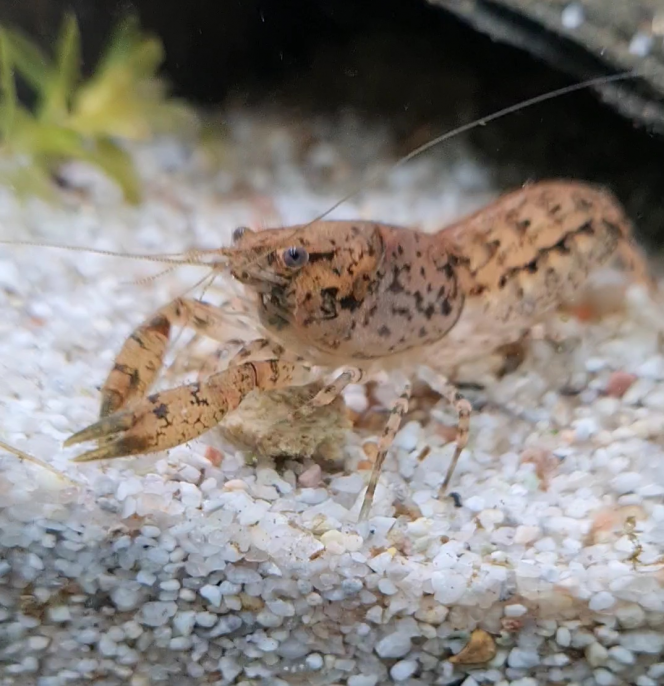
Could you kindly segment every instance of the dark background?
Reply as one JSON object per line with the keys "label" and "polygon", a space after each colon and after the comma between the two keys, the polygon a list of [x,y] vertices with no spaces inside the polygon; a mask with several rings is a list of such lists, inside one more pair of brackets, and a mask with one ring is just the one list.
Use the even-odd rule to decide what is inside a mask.
{"label": "dark background", "polygon": [[[175,93],[208,108],[231,101],[252,104],[272,103],[299,113],[332,112],[350,108],[368,119],[389,120],[400,141],[399,155],[442,131],[574,80],[521,51],[496,42],[477,32],[447,12],[416,0],[138,0],[134,3],[105,0],[0,0],[0,21],[18,27],[48,46],[57,32],[62,12],[70,8],[77,14],[83,38],[85,69],[91,70],[115,20],[130,11],[138,13],[145,28],[160,34],[167,53],[165,69]],[[480,157],[495,170],[499,185],[507,189],[529,180],[547,177],[571,177],[605,184],[618,194],[632,216],[644,241],[661,243],[664,214],[664,140],[602,105],[594,93],[586,90],[505,118],[468,134]]]}

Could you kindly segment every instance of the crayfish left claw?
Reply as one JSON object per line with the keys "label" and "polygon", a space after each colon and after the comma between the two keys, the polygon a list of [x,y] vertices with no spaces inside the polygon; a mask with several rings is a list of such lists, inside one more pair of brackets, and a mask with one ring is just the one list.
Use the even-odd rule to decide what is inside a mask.
{"label": "crayfish left claw", "polygon": [[64,441],[64,447],[68,447],[87,441],[106,438],[122,431],[125,431],[131,428],[135,422],[134,413],[130,411],[123,411],[112,415],[105,417],[86,428],[74,434]]}
{"label": "crayfish left claw", "polygon": [[86,452],[72,459],[72,461],[79,463],[107,459],[122,457],[126,457],[147,452],[149,448],[148,442],[144,439],[134,436],[130,436],[118,439]]}
{"label": "crayfish left claw", "polygon": [[96,448],[88,451],[74,458],[74,462],[84,462],[130,456],[156,450],[153,446],[154,441],[141,427],[141,421],[144,417],[145,412],[125,410],[106,417],[79,432],[72,435],[63,444],[67,447],[87,441],[96,440],[101,444]]}
{"label": "crayfish left claw", "polygon": [[246,362],[213,375],[204,381],[174,388],[148,396],[130,409],[122,410],[103,418],[67,439],[64,445],[69,446],[95,439],[100,445],[74,459],[81,462],[158,452],[175,447],[198,437],[218,424],[228,412],[236,409],[249,392],[257,388],[267,390],[292,384],[294,364],[271,360],[259,362]]}

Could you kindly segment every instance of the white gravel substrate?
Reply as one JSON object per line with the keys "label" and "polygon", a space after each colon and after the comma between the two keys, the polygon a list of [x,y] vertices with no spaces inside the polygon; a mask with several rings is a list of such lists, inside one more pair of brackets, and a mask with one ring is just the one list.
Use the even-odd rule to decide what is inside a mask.
{"label": "white gravel substrate", "polygon": [[[441,438],[440,423],[405,425],[388,460],[370,523],[355,524],[368,472],[356,470],[367,435],[348,437],[346,473],[319,473],[312,463],[250,466],[215,434],[157,456],[78,466],[68,463],[75,452],[60,449],[64,437],[96,420],[99,388],[124,338],[148,313],[201,278],[198,270],[175,271],[151,283],[126,284],[158,271],[158,265],[43,249],[0,247],[0,438],[50,463],[77,484],[0,452],[0,684],[68,684],[345,684],[352,686],[443,684],[654,686],[664,682],[664,385],[664,363],[659,334],[664,318],[634,291],[627,312],[588,326],[566,322],[568,344],[563,353],[540,341],[520,369],[488,387],[493,403],[472,417],[471,439],[453,482],[461,507],[435,497],[452,450]],[[114,191],[99,182],[83,200],[70,197],[68,208],[19,207],[6,191],[0,197],[0,238],[38,240],[146,253],[226,244],[235,225],[303,222],[328,206],[365,166],[387,161],[386,133],[351,122],[284,122],[275,116],[231,116],[222,172],[206,156],[169,141],[136,152],[148,184],[146,202],[136,211],[121,206]],[[490,181],[461,143],[417,162],[334,213],[436,227],[484,203],[492,194]],[[492,635],[498,651],[490,662],[474,666],[449,663],[477,626]],[[622,399],[604,394],[614,371],[637,377]],[[207,458],[210,442],[225,452],[222,463]],[[351,389],[348,400],[354,408],[366,402],[359,389]],[[449,423],[452,416],[440,405],[435,417]],[[560,393],[564,386],[577,388],[576,396]]]}

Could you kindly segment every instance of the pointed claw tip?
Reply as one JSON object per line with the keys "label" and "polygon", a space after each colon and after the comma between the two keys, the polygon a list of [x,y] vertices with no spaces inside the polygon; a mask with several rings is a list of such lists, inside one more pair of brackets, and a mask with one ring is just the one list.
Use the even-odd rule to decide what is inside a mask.
{"label": "pointed claw tip", "polygon": [[78,433],[75,433],[70,436],[64,441],[63,442],[63,447],[67,448],[82,442],[81,438],[80,438]]}
{"label": "pointed claw tip", "polygon": [[121,410],[123,405],[123,398],[119,392],[112,390],[102,389],[102,397],[99,416],[102,419],[111,415]]}
{"label": "pointed claw tip", "polygon": [[69,447],[101,437],[96,423],[68,437],[63,443],[63,447]]}
{"label": "pointed claw tip", "polygon": [[85,452],[71,459],[71,462],[80,463],[110,459],[121,457],[125,457],[127,455],[117,454],[117,451],[112,449],[112,446],[106,445]]}
{"label": "pointed claw tip", "polygon": [[114,410],[113,404],[110,399],[107,398],[102,401],[100,409],[100,415],[99,413],[100,418],[106,417],[112,414]]}
{"label": "pointed claw tip", "polygon": [[87,453],[83,453],[83,454],[73,458],[70,461],[74,463],[83,463],[91,461],[98,459],[102,459],[101,458],[91,457]]}

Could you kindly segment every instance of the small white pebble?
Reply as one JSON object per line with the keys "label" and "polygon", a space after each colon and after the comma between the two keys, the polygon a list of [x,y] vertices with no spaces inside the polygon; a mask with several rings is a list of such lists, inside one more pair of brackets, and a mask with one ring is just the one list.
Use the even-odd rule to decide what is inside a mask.
{"label": "small white pebble", "polygon": [[360,492],[365,486],[363,474],[358,473],[345,476],[338,477],[332,480],[330,484],[331,489],[337,492],[355,494]]}
{"label": "small white pebble", "polygon": [[620,639],[620,644],[627,649],[637,653],[658,654],[664,650],[664,634],[654,631],[632,631],[621,634]]}
{"label": "small white pebble", "polygon": [[119,502],[123,502],[127,497],[139,494],[142,490],[142,483],[137,477],[131,477],[130,478],[124,479],[119,483],[116,493],[116,498]]}
{"label": "small white pebble", "polygon": [[569,629],[565,626],[560,626],[556,632],[556,643],[562,648],[569,648],[572,643],[572,635]]}
{"label": "small white pebble", "polygon": [[547,656],[542,659],[542,664],[546,666],[557,667],[561,667],[565,666],[570,663],[570,658],[564,653],[554,653],[554,654]]}
{"label": "small white pebble", "polygon": [[187,611],[179,610],[173,618],[173,625],[179,634],[183,636],[187,636],[191,634],[196,623],[196,613],[193,611]]}
{"label": "small white pebble", "polygon": [[279,646],[279,642],[274,638],[270,637],[266,635],[259,635],[254,641],[254,642],[258,649],[266,653],[270,653],[276,651]]}
{"label": "small white pebble", "polygon": [[71,618],[71,613],[69,607],[60,605],[49,608],[48,613],[49,618],[51,622],[58,623],[63,623],[69,621]]}
{"label": "small white pebble", "polygon": [[447,606],[456,603],[464,594],[468,587],[468,582],[465,576],[457,572],[445,571],[435,571],[431,573],[431,584],[435,594],[434,596],[437,602]]}
{"label": "small white pebble", "polygon": [[256,525],[269,510],[271,506],[269,502],[265,500],[255,500],[241,512],[238,517],[238,522],[242,527]]}
{"label": "small white pebble", "polygon": [[152,586],[156,581],[156,576],[152,572],[148,572],[144,570],[140,570],[136,576],[136,580],[141,584],[145,586]]}
{"label": "small white pebble", "polygon": [[520,604],[511,604],[504,607],[504,616],[513,618],[522,616],[527,613],[527,608]]}
{"label": "small white pebble", "polygon": [[323,604],[323,599],[319,594],[314,592],[307,595],[305,599],[308,605],[312,607],[316,607]]}
{"label": "small white pebble", "polygon": [[125,637],[125,634],[121,626],[111,626],[106,633],[107,636],[116,643],[124,641]]}
{"label": "small white pebble", "polygon": [[305,488],[316,488],[321,483],[322,477],[322,468],[317,464],[313,464],[303,472],[298,478],[299,485]]}
{"label": "small white pebble", "polygon": [[541,529],[536,526],[528,526],[522,525],[517,527],[515,532],[514,541],[517,545],[524,545],[532,542],[538,539],[541,535]]}
{"label": "small white pebble", "polygon": [[349,385],[344,393],[344,399],[348,408],[357,413],[360,414],[364,412],[368,409],[369,405],[365,387],[358,385]]}
{"label": "small white pebble", "polygon": [[310,653],[305,659],[305,663],[310,670],[320,670],[323,666],[324,662],[322,656],[318,653]]}
{"label": "small white pebble", "polygon": [[295,609],[293,603],[281,599],[277,599],[273,601],[267,601],[266,604],[270,611],[278,617],[291,617],[295,616]]}
{"label": "small white pebble", "polygon": [[143,623],[148,626],[159,627],[167,623],[172,616],[177,612],[177,605],[173,602],[168,602],[156,601],[146,603],[142,606],[141,610],[143,617]]}
{"label": "small white pebble", "polygon": [[623,664],[627,665],[631,665],[635,663],[635,657],[633,653],[625,648],[621,646],[614,646],[609,649],[609,657]]}
{"label": "small white pebble", "polygon": [[574,631],[572,638],[572,647],[580,649],[581,648],[587,648],[597,642],[594,635],[590,632],[584,629]]}
{"label": "small white pebble", "polygon": [[404,681],[414,674],[418,667],[417,661],[413,660],[401,660],[392,666],[390,670],[390,675],[394,681]]}
{"label": "small white pebble", "polygon": [[656,663],[650,666],[648,670],[648,676],[653,679],[662,679],[664,676],[664,663],[660,662],[661,663]]}
{"label": "small white pebble", "polygon": [[98,642],[97,647],[102,656],[107,657],[112,657],[116,655],[117,651],[117,644],[105,633]]}
{"label": "small white pebble", "polygon": [[478,519],[483,528],[487,531],[493,531],[497,525],[500,525],[504,520],[505,516],[502,510],[493,508],[483,510],[478,514]]}
{"label": "small white pebble", "polygon": [[405,656],[411,649],[411,638],[406,634],[395,631],[382,638],[376,643],[375,650],[378,655],[382,658],[399,658]]}
{"label": "small white pebble", "polygon": [[579,28],[585,19],[583,7],[577,3],[573,3],[566,6],[563,10],[561,16],[561,22],[563,27],[567,29],[572,30]]}
{"label": "small white pebble", "polygon": [[178,475],[181,479],[185,481],[194,484],[199,482],[201,476],[201,472],[196,468],[193,465],[185,464],[178,471]]}
{"label": "small white pebble", "polygon": [[213,606],[218,607],[221,605],[222,598],[222,594],[219,586],[214,585],[206,584],[199,591],[200,595],[211,603]]}
{"label": "small white pebble", "polygon": [[588,372],[592,373],[596,373],[606,368],[607,364],[606,360],[601,358],[593,357],[589,357],[585,362],[585,367]]}
{"label": "small white pebble", "polygon": [[225,681],[232,683],[235,679],[243,670],[242,666],[238,663],[234,657],[229,657],[225,656],[220,659],[219,658],[218,667]]}
{"label": "small white pebble", "polygon": [[598,667],[604,665],[608,659],[608,650],[598,642],[594,642],[586,648],[585,655],[588,662],[592,667]]}
{"label": "small white pebble", "polygon": [[111,598],[118,610],[126,612],[137,608],[142,598],[142,592],[133,585],[121,585],[111,592]]}
{"label": "small white pebble", "polygon": [[91,628],[87,628],[79,631],[74,635],[76,641],[85,645],[89,645],[95,643],[99,640],[99,630]]}
{"label": "small white pebble", "polygon": [[318,505],[328,500],[329,494],[327,490],[323,488],[303,488],[297,497],[300,502],[310,505]]}
{"label": "small white pebble", "polygon": [[513,648],[508,655],[507,662],[509,666],[515,669],[530,669],[537,666],[541,660],[536,650],[527,650],[519,648]]}
{"label": "small white pebble", "polygon": [[631,39],[629,47],[629,52],[634,55],[641,57],[646,57],[651,52],[653,44],[653,38],[651,35],[641,32],[637,32]]}
{"label": "small white pebble", "polygon": [[607,646],[613,645],[617,643],[619,638],[620,633],[612,629],[607,626],[601,625],[594,630],[594,633],[598,640],[602,645]]}
{"label": "small white pebble", "polygon": [[161,532],[159,528],[155,526],[151,525],[144,525],[141,529],[141,534],[149,538],[157,538],[160,536]]}
{"label": "small white pebble", "polygon": [[584,442],[588,440],[598,432],[599,426],[597,422],[594,418],[587,417],[573,421],[573,425],[575,433],[575,439],[580,442]]}
{"label": "small white pebble", "polygon": [[596,686],[617,686],[620,682],[616,676],[612,673],[606,669],[599,668],[593,671],[593,675],[595,682]]}
{"label": "small white pebble", "polygon": [[194,602],[196,598],[196,593],[191,589],[185,588],[181,588],[178,594],[180,599],[186,602]]}
{"label": "small white pebble", "polygon": [[29,650],[34,651],[40,651],[46,649],[50,643],[51,639],[45,636],[30,636],[27,641],[27,645]]}
{"label": "small white pebble", "polygon": [[239,479],[232,479],[225,482],[223,486],[224,491],[244,491],[248,490],[248,485],[243,481]]}
{"label": "small white pebble", "polygon": [[463,501],[464,507],[470,511],[478,513],[482,511],[485,507],[485,501],[482,497],[478,496],[471,496]]}
{"label": "small white pebble", "polygon": [[635,372],[638,377],[642,377],[657,381],[660,381],[664,379],[664,357],[661,355],[653,355],[637,366]]}
{"label": "small white pebble", "polygon": [[615,597],[610,593],[605,591],[601,591],[591,597],[589,604],[590,611],[599,612],[604,611],[612,607],[615,603]]}
{"label": "small white pebble", "polygon": [[195,616],[196,624],[205,628],[210,628],[216,623],[217,619],[217,615],[207,611],[203,612],[197,612]]}
{"label": "small white pebble", "polygon": [[626,629],[634,629],[640,627],[645,623],[646,617],[644,610],[638,605],[634,603],[620,606],[616,609],[615,613],[619,623]]}
{"label": "small white pebble", "polygon": [[99,666],[99,661],[91,658],[87,659],[80,660],[76,666],[77,671],[81,674],[86,675],[97,670]]}
{"label": "small white pebble", "polygon": [[169,643],[169,649],[175,651],[182,651],[187,650],[191,647],[192,641],[188,636],[179,636],[171,639]]}
{"label": "small white pebble", "polygon": [[[348,672],[352,671],[355,667],[356,661],[351,659],[338,658],[334,658],[334,669],[339,669],[337,670]],[[329,658],[333,656],[327,656]]]}
{"label": "small white pebble", "polygon": [[611,487],[620,495],[632,492],[638,489],[642,482],[642,477],[639,473],[633,472],[624,472],[611,479]]}
{"label": "small white pebble", "polygon": [[388,595],[393,595],[398,592],[398,588],[396,586],[393,581],[387,578],[381,578],[378,584],[378,588],[383,594]]}
{"label": "small white pebble", "polygon": [[325,548],[336,554],[342,554],[346,552],[356,552],[360,550],[362,546],[362,538],[356,534],[349,534],[333,529],[324,533],[320,538],[321,543],[325,546]]}
{"label": "small white pebble", "polygon": [[180,488],[180,498],[182,503],[185,507],[194,509],[201,506],[203,496],[201,490],[193,483],[181,482],[179,486]]}
{"label": "small white pebble", "polygon": [[378,675],[366,675],[362,674],[360,675],[353,675],[348,678],[347,682],[347,686],[375,686],[378,682]]}
{"label": "small white pebble", "polygon": [[408,452],[413,451],[417,446],[421,434],[422,428],[419,422],[413,421],[409,421],[397,434],[393,442],[394,446]]}

